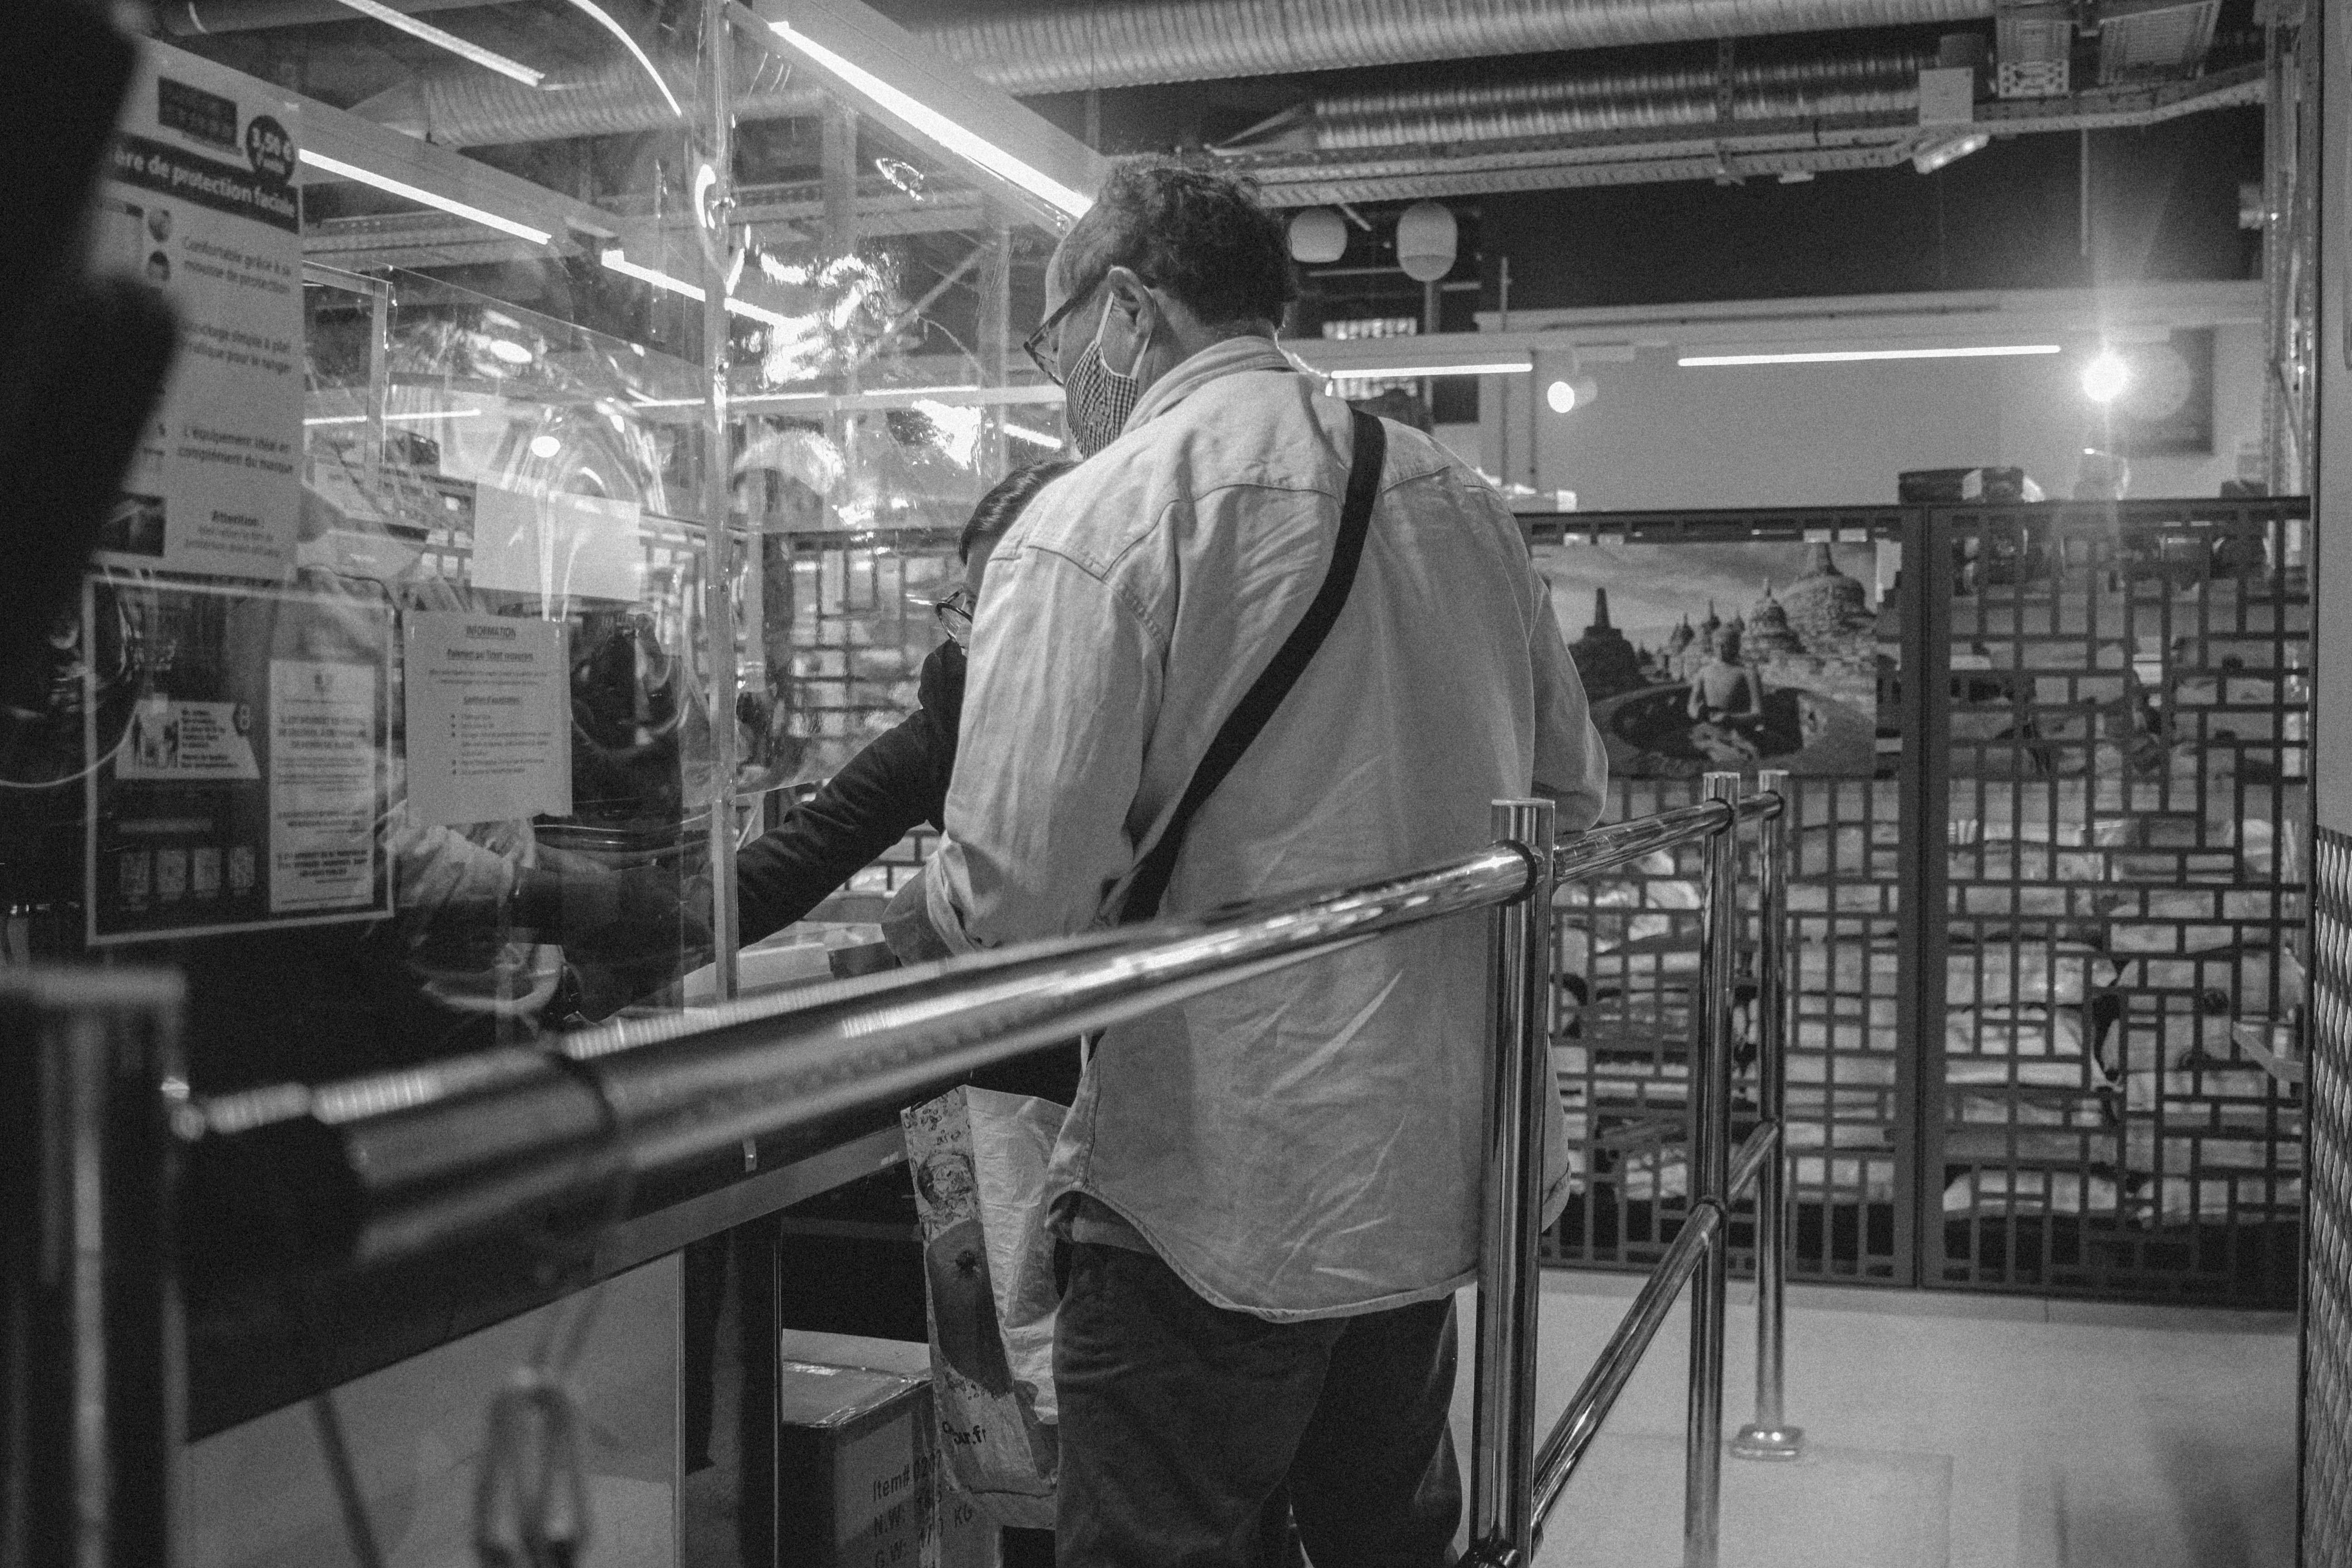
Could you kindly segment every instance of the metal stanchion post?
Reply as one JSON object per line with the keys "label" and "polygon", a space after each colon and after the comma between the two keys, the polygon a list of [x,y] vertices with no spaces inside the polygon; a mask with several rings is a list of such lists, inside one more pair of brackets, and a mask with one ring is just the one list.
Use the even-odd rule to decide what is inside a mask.
{"label": "metal stanchion post", "polygon": [[1495,802],[1493,835],[1529,848],[1534,859],[1528,896],[1496,909],[1492,916],[1491,1006],[1495,1049],[1485,1178],[1486,1198],[1478,1298],[1479,1323],[1475,1355],[1471,1525],[1472,1561],[1486,1564],[1526,1564],[1532,1555],[1535,1423],[1533,1405],[1538,1279],[1535,1258],[1543,1185],[1544,1096],[1553,1092],[1549,1058],[1551,900],[1555,806],[1548,800]]}
{"label": "metal stanchion post", "polygon": [[[1709,1204],[1727,1212],[1732,1043],[1730,1027],[1738,921],[1736,830],[1729,826],[1706,839],[1701,956],[1692,1003],[1691,1099],[1688,1189],[1692,1208]],[[1685,1512],[1685,1568],[1716,1568],[1719,1538],[1725,1302],[1727,1276],[1727,1231],[1721,1229],[1696,1279],[1691,1306]],[[1732,803],[1739,795],[1739,774],[1719,771],[1704,776],[1705,797]]]}
{"label": "metal stanchion post", "polygon": [[1785,1323],[1784,1299],[1788,1235],[1788,1151],[1785,1111],[1789,1017],[1786,865],[1793,805],[1787,772],[1760,773],[1759,790],[1780,796],[1781,810],[1759,824],[1758,1092],[1759,1114],[1776,1129],[1774,1148],[1758,1178],[1756,1195],[1757,1276],[1757,1386],[1755,1417],[1733,1439],[1732,1453],[1745,1458],[1787,1460],[1801,1456],[1802,1431],[1786,1423],[1783,1405]]}
{"label": "metal stanchion post", "polygon": [[0,970],[0,1563],[29,1568],[169,1568],[175,1560],[172,1521],[184,1433],[183,1355],[172,1218],[178,1162],[169,1117],[184,1098],[175,1028],[183,989],[175,973],[122,969]]}

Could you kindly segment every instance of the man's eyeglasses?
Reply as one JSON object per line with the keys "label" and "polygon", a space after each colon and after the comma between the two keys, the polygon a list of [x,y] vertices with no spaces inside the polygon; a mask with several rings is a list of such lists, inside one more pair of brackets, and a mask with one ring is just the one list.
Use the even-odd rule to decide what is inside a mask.
{"label": "man's eyeglasses", "polygon": [[948,636],[961,645],[969,644],[975,602],[968,588],[958,586],[941,598],[930,602],[936,616]]}
{"label": "man's eyeglasses", "polygon": [[1099,278],[1082,289],[1074,291],[1022,342],[1024,350],[1040,373],[1055,385],[1063,384],[1063,377],[1055,357],[1047,353],[1048,340],[1064,319],[1091,296],[1100,283]]}

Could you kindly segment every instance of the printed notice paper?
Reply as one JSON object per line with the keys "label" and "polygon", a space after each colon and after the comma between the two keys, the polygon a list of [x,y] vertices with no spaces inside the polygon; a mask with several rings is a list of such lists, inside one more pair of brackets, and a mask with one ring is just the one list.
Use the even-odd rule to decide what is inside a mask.
{"label": "printed notice paper", "polygon": [[291,570],[299,517],[304,371],[299,214],[292,182],[299,122],[294,104],[262,83],[170,47],[143,43],[92,229],[99,266],[145,279],[169,298],[181,321],[179,354],[162,400],[143,436],[100,548],[130,564],[205,574],[278,580]]}
{"label": "printed notice paper", "polygon": [[341,910],[369,901],[374,879],[376,821],[379,801],[376,733],[378,672],[366,666],[278,659],[270,663],[269,826],[269,906],[273,915]]}
{"label": "printed notice paper", "polygon": [[645,566],[640,510],[636,503],[567,494],[530,496],[483,484],[476,495],[470,578],[473,587],[532,594],[550,599],[578,597],[635,603],[642,597]]}
{"label": "printed notice paper", "polygon": [[220,583],[130,580],[94,575],[85,583],[84,646],[107,646],[98,628],[169,628],[126,641],[122,658],[138,675],[132,690],[107,686],[101,660],[85,661],[84,708],[88,937],[100,945],[383,917],[393,910],[393,877],[383,831],[390,778],[386,728],[392,667],[392,608],[380,601]]}
{"label": "printed notice paper", "polygon": [[420,611],[406,617],[405,713],[409,814],[421,826],[523,819],[540,814],[568,816],[572,809],[570,721],[565,632],[563,623]]}

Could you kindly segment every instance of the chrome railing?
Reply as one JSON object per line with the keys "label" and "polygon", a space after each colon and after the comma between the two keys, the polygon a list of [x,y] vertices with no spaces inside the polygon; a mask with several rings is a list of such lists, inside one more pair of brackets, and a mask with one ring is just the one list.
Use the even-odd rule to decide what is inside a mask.
{"label": "chrome railing", "polygon": [[[1489,909],[1496,1058],[1476,1357],[1471,1514],[1474,1562],[1526,1564],[1540,1526],[1683,1284],[1696,1275],[1685,1528],[1691,1562],[1712,1564],[1717,1528],[1727,1213],[1749,1179],[1768,1206],[1785,1202],[1779,1128],[1784,1027],[1778,792],[1738,799],[1737,775],[1712,774],[1702,803],[1555,843],[1549,802],[1497,802],[1494,847],[1444,866],[1363,886],[970,957],[660,1019],[625,1021],[534,1049],[506,1049],[325,1087],[286,1086],[192,1101],[164,1051],[105,1058],[154,1064],[142,1105],[187,1158],[184,1183],[167,1149],[121,1134],[139,1116],[89,1111],[70,1096],[40,1100],[40,1158],[0,1163],[34,1225],[33,1257],[104,1249],[109,1289],[22,1302],[41,1332],[0,1347],[0,1357],[38,1346],[61,1364],[179,1366],[179,1330],[169,1242],[174,1214],[216,1235],[245,1229],[279,1238],[268,1267],[332,1275],[425,1258],[518,1226],[604,1227],[626,1213],[632,1191],[855,1111],[898,1105],[977,1068],[1428,921]],[[1544,1096],[1551,1093],[1552,889],[1697,839],[1707,845],[1703,959],[1695,994],[1691,1212],[1666,1259],[1539,1452],[1532,1411]],[[141,1521],[134,1550],[28,1556],[33,1563],[159,1561],[147,1531],[167,1516],[168,1464],[125,1468],[120,1456],[170,1452],[181,1438],[178,1393],[123,1402],[85,1386],[62,1403],[21,1405],[28,1368],[0,1365],[0,1432],[37,1432],[69,1410],[87,1443],[10,1445],[0,1498],[23,1497],[30,1463],[66,1497],[107,1499],[105,1516]],[[1728,1155],[1736,826],[1763,824],[1761,1124],[1736,1163]],[[1794,1449],[1780,1421],[1779,1285],[1784,1229],[1776,1210],[1759,1225],[1760,1330],[1758,1434]],[[66,1005],[47,1060],[103,1052],[109,1029]],[[95,1231],[86,1218],[110,1192],[135,1193],[136,1229]],[[85,1516],[84,1548],[109,1525]]]}
{"label": "chrome railing", "polygon": [[[1551,899],[1539,875],[1540,894],[1498,910],[1494,960],[1497,1068],[1490,1128],[1487,1211],[1474,1376],[1471,1552],[1465,1562],[1482,1568],[1526,1568],[1548,1518],[1685,1284],[1697,1281],[1691,1306],[1684,1516],[1685,1568],[1714,1568],[1719,1544],[1724,1358],[1730,1209],[1753,1183],[1757,1193],[1758,1405],[1732,1450],[1746,1458],[1796,1458],[1801,1438],[1782,1418],[1782,1293],[1785,1271],[1786,844],[1787,774],[1765,772],[1759,794],[1741,798],[1738,773],[1706,774],[1702,803],[1586,836],[1555,849],[1550,881],[1574,881],[1683,842],[1705,840],[1700,961],[1691,991],[1689,1209],[1682,1227],[1538,1450],[1534,1444],[1536,1269],[1544,1163],[1528,1138],[1549,1092]],[[1737,825],[1759,823],[1757,984],[1758,1125],[1735,1155],[1730,1147],[1738,921]],[[1496,835],[1521,842],[1544,842],[1550,808],[1515,803],[1496,806]]]}

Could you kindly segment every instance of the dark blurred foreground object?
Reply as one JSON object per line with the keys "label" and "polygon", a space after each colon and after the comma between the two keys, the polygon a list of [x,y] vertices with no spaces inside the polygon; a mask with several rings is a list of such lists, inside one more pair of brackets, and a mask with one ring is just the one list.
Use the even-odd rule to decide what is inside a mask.
{"label": "dark blurred foreground object", "polygon": [[1898,479],[1898,501],[1903,504],[1947,504],[1968,503],[2006,504],[2043,500],[2042,489],[2020,468],[1984,468],[1912,470],[1901,473]]}
{"label": "dark blurred foreground object", "polygon": [[175,333],[170,310],[155,291],[131,280],[92,279],[83,266],[89,209],[133,67],[133,47],[91,0],[47,0],[13,9],[7,50],[0,52],[0,189],[9,193],[10,216],[0,227],[0,542],[10,565],[0,583],[0,698],[26,708],[17,687],[47,668],[40,653],[54,616],[68,609],[96,533],[114,499],[137,436],[157,400],[173,355]]}

